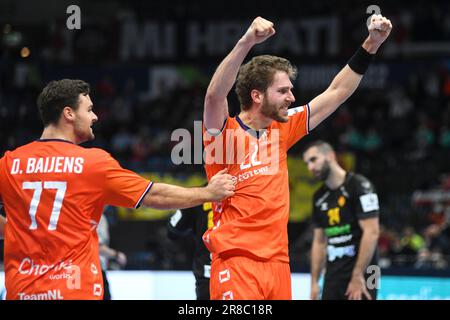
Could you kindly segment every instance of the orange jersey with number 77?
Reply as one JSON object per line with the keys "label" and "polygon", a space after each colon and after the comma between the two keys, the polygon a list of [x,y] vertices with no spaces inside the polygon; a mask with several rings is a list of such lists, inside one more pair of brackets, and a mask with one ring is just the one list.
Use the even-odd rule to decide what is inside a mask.
{"label": "orange jersey with number 77", "polygon": [[67,141],[54,139],[35,141],[5,154],[0,160],[0,200],[4,206],[7,218],[4,249],[5,267],[5,281],[8,299],[101,299],[103,295],[103,286],[99,258],[96,228],[105,205],[119,206],[132,208],[138,206],[153,183],[122,167],[105,150],[84,148]]}

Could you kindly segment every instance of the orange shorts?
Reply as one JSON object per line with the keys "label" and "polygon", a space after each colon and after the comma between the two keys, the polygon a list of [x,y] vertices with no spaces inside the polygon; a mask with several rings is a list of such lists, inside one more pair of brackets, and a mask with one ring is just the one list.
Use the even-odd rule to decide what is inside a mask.
{"label": "orange shorts", "polygon": [[210,292],[211,300],[291,300],[292,296],[290,268],[288,263],[274,262],[266,262],[254,260],[243,256],[235,256],[225,259],[218,258],[211,264]]}

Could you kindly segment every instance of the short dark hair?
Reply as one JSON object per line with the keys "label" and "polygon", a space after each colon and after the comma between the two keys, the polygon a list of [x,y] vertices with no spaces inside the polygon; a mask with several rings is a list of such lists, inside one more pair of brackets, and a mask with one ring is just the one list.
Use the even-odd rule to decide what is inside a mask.
{"label": "short dark hair", "polygon": [[77,110],[79,102],[79,94],[88,95],[90,91],[90,87],[89,84],[81,80],[63,79],[62,80],[52,81],[47,84],[38,97],[37,102],[40,115],[44,126],[48,126],[50,124],[57,124],[60,118],[62,112],[65,107],[68,106],[75,110]]}
{"label": "short dark hair", "polygon": [[297,75],[297,69],[287,59],[270,55],[261,55],[253,58],[248,62],[240,67],[239,73],[236,82],[236,86],[235,90],[239,100],[242,110],[248,110],[252,103],[251,91],[255,89],[264,93],[273,82],[275,73],[278,71],[282,71],[286,72],[291,80],[295,79]]}
{"label": "short dark hair", "polygon": [[334,148],[327,142],[322,140],[317,140],[309,143],[305,146],[303,150],[302,155],[308,150],[313,147],[317,147],[320,152],[322,153],[335,152]]}

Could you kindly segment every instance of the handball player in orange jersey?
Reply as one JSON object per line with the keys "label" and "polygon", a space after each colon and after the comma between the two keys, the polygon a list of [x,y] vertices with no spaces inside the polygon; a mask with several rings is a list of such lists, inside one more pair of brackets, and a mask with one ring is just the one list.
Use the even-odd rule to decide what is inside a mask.
{"label": "handball player in orange jersey", "polygon": [[208,201],[217,201],[233,195],[234,185],[230,175],[221,170],[204,188],[186,188],[149,181],[132,172],[122,168],[110,154],[100,149],[77,146],[82,142],[94,139],[92,126],[97,120],[89,94],[89,85],[81,80],[63,80],[50,82],[38,96],[38,105],[44,128],[40,139],[8,152],[0,159],[0,202],[6,211],[6,219],[0,218],[0,236],[4,236],[5,281],[8,299],[103,299],[103,284],[99,258],[99,247],[96,228],[105,205],[136,208],[142,205],[159,209],[180,208],[195,206]]}
{"label": "handball player in orange jersey", "polygon": [[[204,120],[205,168],[209,179],[226,167],[236,183],[235,195],[214,204],[214,227],[204,234],[203,239],[213,256],[211,269],[210,288],[212,299],[291,299],[291,280],[289,264],[287,226],[289,214],[289,194],[287,164],[287,152],[290,147],[312,130],[338,108],[357,88],[373,57],[392,29],[390,21],[380,15],[373,15],[368,26],[369,35],[347,64],[335,77],[327,89],[308,103],[289,109],[295,100],[292,90],[292,81],[296,76],[296,68],[286,59],[268,55],[257,56],[241,66],[245,58],[253,46],[266,40],[275,34],[274,24],[263,18],[257,17],[229,54],[221,63],[213,75],[206,94],[204,108]],[[241,110],[236,117],[229,117],[227,97],[235,82]]]}

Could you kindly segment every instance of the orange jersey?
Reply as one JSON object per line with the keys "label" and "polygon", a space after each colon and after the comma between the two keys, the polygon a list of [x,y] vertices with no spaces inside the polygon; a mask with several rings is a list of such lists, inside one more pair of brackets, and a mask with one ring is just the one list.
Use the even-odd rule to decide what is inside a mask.
{"label": "orange jersey", "polygon": [[287,226],[289,215],[289,192],[287,162],[287,150],[301,138],[308,133],[309,113],[309,105],[299,107],[290,109],[288,113],[289,119],[287,123],[280,123],[275,121],[267,128],[257,133],[248,127],[237,117],[233,118],[228,117],[221,133],[216,136],[212,136],[204,130],[205,158],[205,169],[209,179],[220,170],[228,167],[228,173],[232,175],[236,183],[235,195],[214,205],[214,221],[215,227],[205,233],[203,238],[206,245],[213,254],[213,258],[237,255],[244,255],[258,260],[288,262],[288,245]]}
{"label": "orange jersey", "polygon": [[5,281],[8,299],[100,299],[104,296],[96,228],[105,205],[128,207],[137,207],[151,187],[152,183],[132,172],[124,169],[105,151],[93,148],[87,149],[63,140],[38,140],[5,154],[0,160],[0,200],[4,206],[7,217],[5,229],[4,257],[5,265]]}

